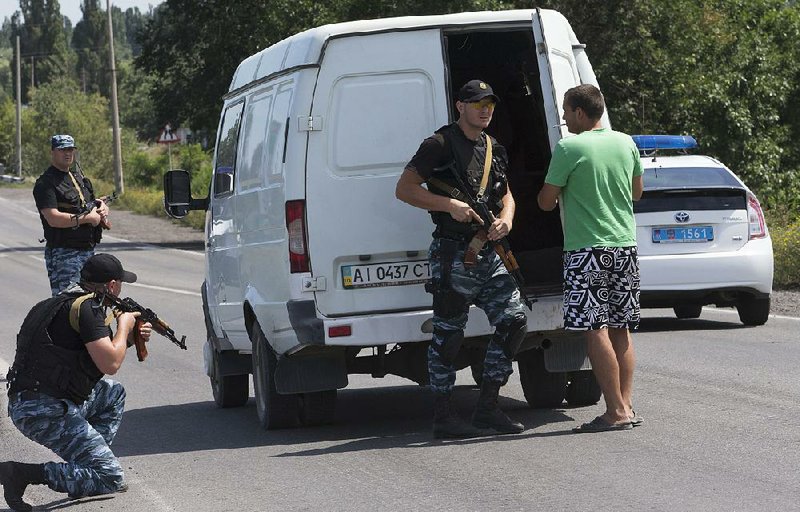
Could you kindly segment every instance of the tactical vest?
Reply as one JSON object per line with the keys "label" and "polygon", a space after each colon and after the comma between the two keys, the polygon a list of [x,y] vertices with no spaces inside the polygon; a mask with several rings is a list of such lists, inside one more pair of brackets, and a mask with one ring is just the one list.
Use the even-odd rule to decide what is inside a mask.
{"label": "tactical vest", "polygon": [[[42,218],[43,225],[48,247],[61,247],[79,249],[90,249],[99,242],[102,236],[102,228],[86,224],[81,225],[76,228],[53,228],[48,225],[46,220]],[[58,211],[71,214],[79,214],[85,206],[81,202],[81,198],[70,178],[64,173],[66,179],[56,180],[44,173],[37,181],[45,182],[51,187],[55,189],[56,194]],[[90,202],[94,200],[93,186],[88,178],[79,175],[75,178],[83,193],[85,201]]]}
{"label": "tactical vest", "polygon": [[[434,137],[440,138],[445,151],[450,153],[451,160],[447,167],[435,169],[430,177],[436,178],[450,186],[458,189],[469,196],[475,198],[479,189],[483,173],[486,151],[485,141],[491,141],[493,153],[491,168],[486,191],[487,203],[493,214],[497,215],[503,208],[502,199],[507,191],[507,178],[505,173],[507,162],[504,151],[495,151],[503,146],[487,134],[483,134],[482,141],[476,144],[468,161],[456,149],[455,137],[463,137],[457,124],[453,123],[442,127],[436,131]],[[455,235],[463,235],[470,238],[481,226],[476,223],[467,223],[455,221],[449,213],[432,211],[430,214],[440,236]],[[468,191],[462,189],[453,175],[454,171],[460,174],[462,181],[472,189]],[[447,193],[433,186],[428,186],[431,192],[449,197]]]}
{"label": "tactical vest", "polygon": [[65,302],[71,301],[80,297],[82,293],[63,293],[39,303],[29,312],[23,323],[17,338],[17,349],[14,363],[8,375],[12,393],[28,390],[40,392],[56,398],[66,398],[79,405],[85,401],[103,374],[96,366],[87,350],[71,350],[54,345],[47,329],[50,324]]}

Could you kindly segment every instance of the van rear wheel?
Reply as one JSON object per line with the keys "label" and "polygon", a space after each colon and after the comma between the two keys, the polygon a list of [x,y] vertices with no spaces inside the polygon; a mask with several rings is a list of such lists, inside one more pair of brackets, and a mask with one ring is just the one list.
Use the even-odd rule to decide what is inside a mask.
{"label": "van rear wheel", "polygon": [[600,399],[602,392],[592,370],[581,370],[569,373],[569,382],[566,389],[565,397],[568,404],[572,406],[587,406],[596,404]]}
{"label": "van rear wheel", "polygon": [[299,418],[299,398],[297,394],[283,395],[277,393],[274,378],[277,362],[277,358],[261,330],[260,326],[257,321],[253,324],[251,337],[253,345],[253,376],[256,406],[260,425],[266,430],[291,427],[297,426]]}
{"label": "van rear wheel", "polygon": [[521,383],[526,400],[531,408],[553,408],[561,406],[565,396],[567,380],[565,373],[551,373],[546,370],[544,359],[544,351],[539,349],[532,349],[521,353],[517,357]]}
{"label": "van rear wheel", "polygon": [[305,426],[326,425],[334,422],[337,396],[337,390],[326,390],[326,391],[306,393],[300,394],[300,421]]}
{"label": "van rear wheel", "polygon": [[211,349],[212,354],[213,374],[210,380],[213,395],[216,405],[221,408],[226,408],[239,407],[245,405],[249,398],[249,374],[240,375],[220,376],[220,354],[215,350]]}

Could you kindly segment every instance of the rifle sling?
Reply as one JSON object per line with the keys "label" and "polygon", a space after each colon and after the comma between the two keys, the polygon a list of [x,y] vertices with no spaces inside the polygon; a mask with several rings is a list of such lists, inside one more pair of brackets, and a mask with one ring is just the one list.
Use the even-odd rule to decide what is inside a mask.
{"label": "rifle sling", "polygon": [[492,145],[491,138],[484,133],[486,149],[484,163],[483,173],[478,193],[476,197],[478,201],[482,201],[485,195],[488,182],[489,171],[491,167],[492,159]]}

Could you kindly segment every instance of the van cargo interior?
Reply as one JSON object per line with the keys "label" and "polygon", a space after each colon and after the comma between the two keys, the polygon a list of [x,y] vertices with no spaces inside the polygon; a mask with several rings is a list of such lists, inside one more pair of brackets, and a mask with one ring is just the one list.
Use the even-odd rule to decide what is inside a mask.
{"label": "van cargo interior", "polygon": [[[489,83],[500,99],[487,132],[493,136],[507,149],[509,157],[509,183],[516,202],[516,212],[513,227],[509,240],[526,282],[527,291],[535,295],[557,293],[561,292],[563,236],[558,209],[546,213],[537,206],[536,197],[543,183],[551,156],[539,72],[531,26],[516,29],[446,32],[444,36],[453,106],[458,88],[470,79],[480,79]],[[451,106],[451,120],[457,116],[455,108]]]}

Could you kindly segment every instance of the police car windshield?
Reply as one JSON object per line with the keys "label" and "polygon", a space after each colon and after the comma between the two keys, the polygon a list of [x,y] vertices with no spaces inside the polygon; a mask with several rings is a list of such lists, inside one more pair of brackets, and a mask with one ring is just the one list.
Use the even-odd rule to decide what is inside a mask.
{"label": "police car windshield", "polygon": [[741,185],[731,173],[724,168],[714,167],[681,167],[677,168],[646,168],[643,177],[645,190],[680,188],[713,187],[735,187],[740,189]]}

